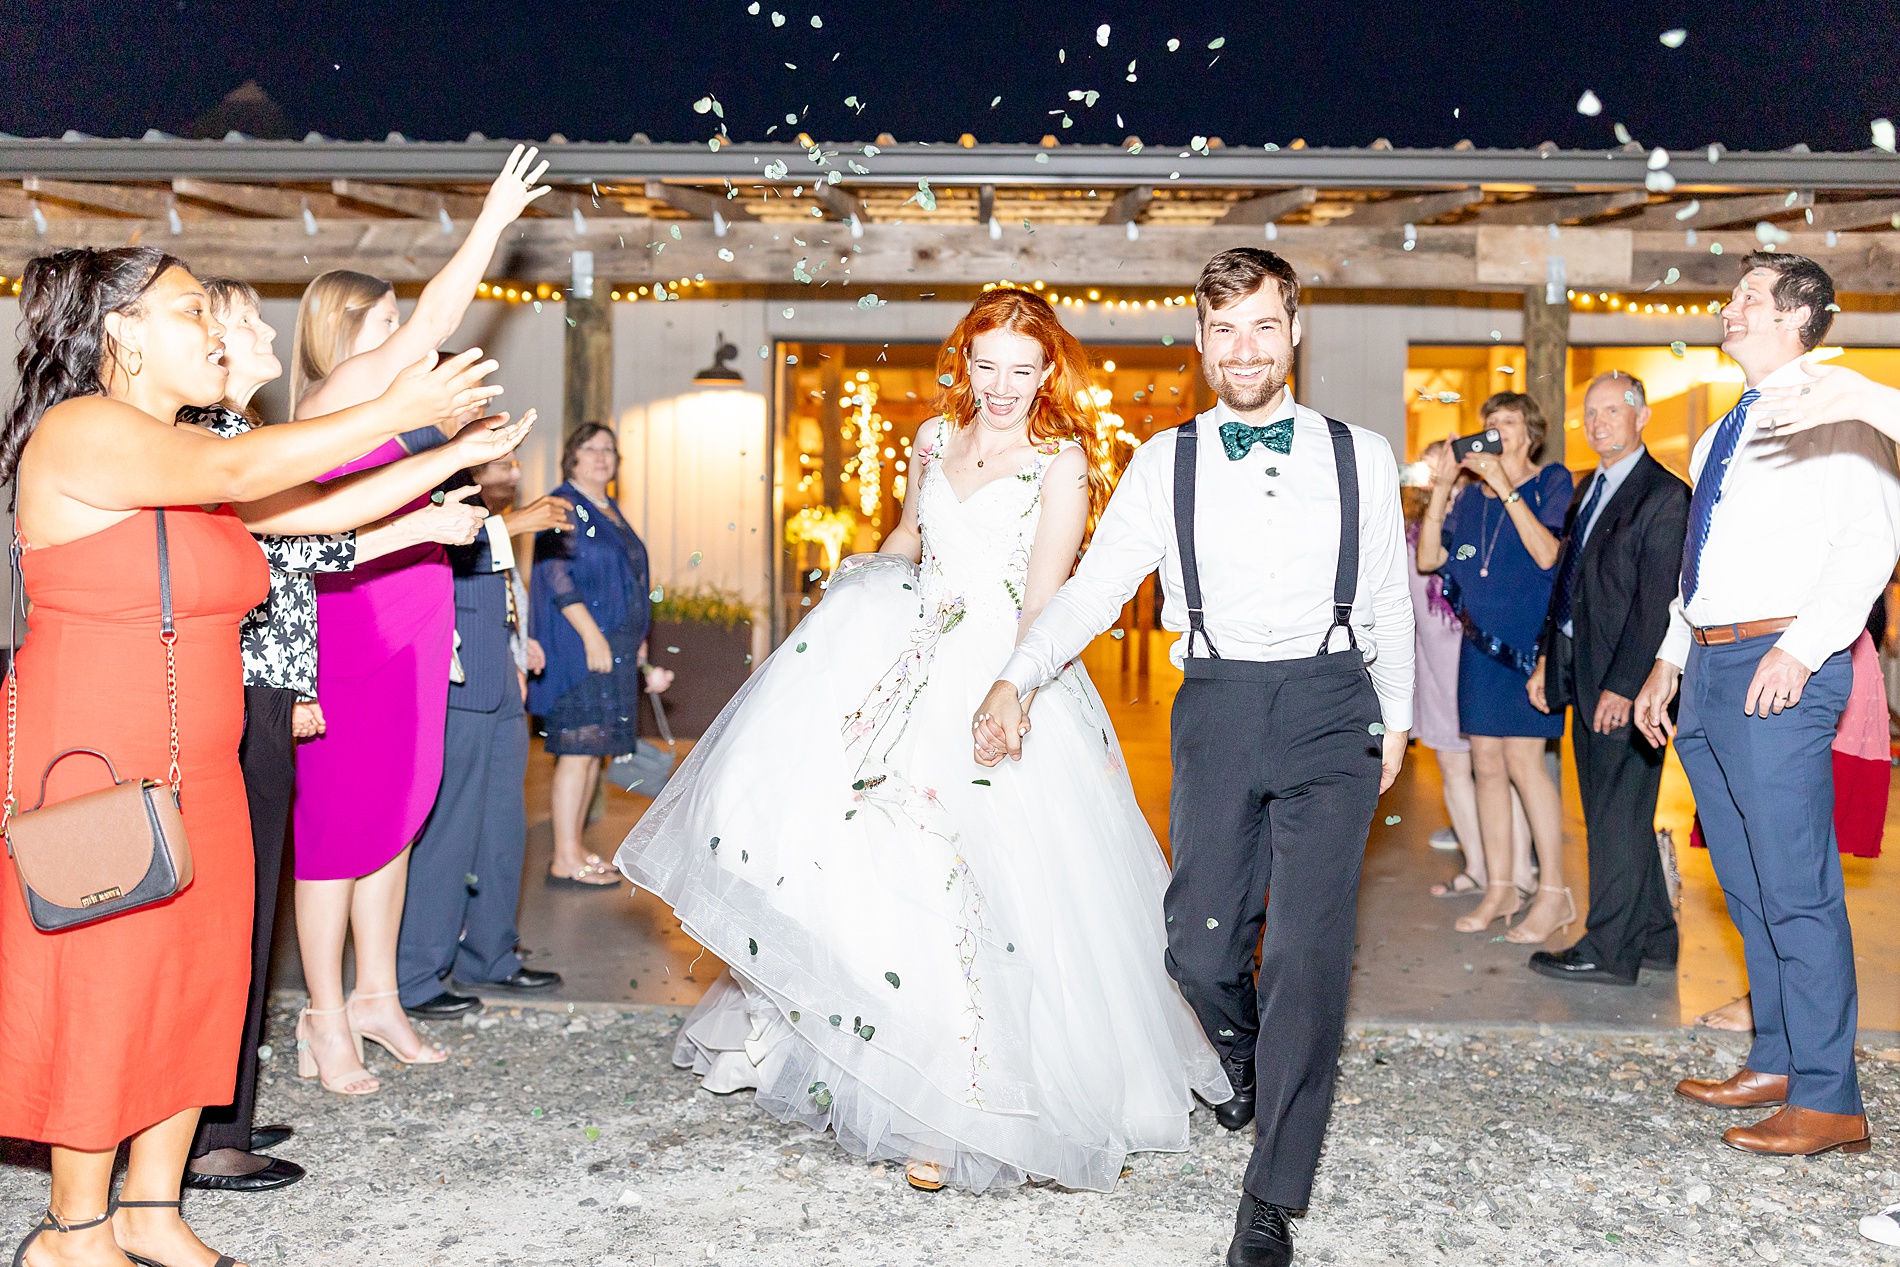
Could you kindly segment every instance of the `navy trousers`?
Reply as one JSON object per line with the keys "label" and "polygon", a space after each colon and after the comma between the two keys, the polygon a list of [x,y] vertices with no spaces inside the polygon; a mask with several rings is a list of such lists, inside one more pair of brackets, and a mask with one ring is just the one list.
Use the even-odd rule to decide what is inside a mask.
{"label": "navy trousers", "polygon": [[1779,714],[1751,718],[1743,712],[1749,683],[1775,637],[1766,636],[1724,646],[1692,646],[1682,683],[1677,748],[1694,792],[1703,832],[1733,922],[1742,934],[1757,1034],[1746,1065],[1756,1072],[1789,1077],[1789,1104],[1838,1115],[1863,1112],[1854,1061],[1858,1017],[1855,963],[1842,872],[1832,826],[1834,793],[1831,746],[1852,683],[1848,652],[1834,654],[1809,680],[1798,705]]}
{"label": "navy trousers", "polygon": [[412,1006],[442,993],[451,978],[476,984],[506,978],[518,970],[516,916],[525,848],[526,821],[524,784],[528,752],[526,720],[511,682],[502,707],[494,712],[447,710],[444,771],[438,797],[410,859],[398,954],[398,979],[402,1004]]}
{"label": "navy trousers", "polygon": [[1293,1208],[1307,1206],[1330,1112],[1353,958],[1361,862],[1380,789],[1382,740],[1371,732],[1381,707],[1358,650],[1266,663],[1192,658],[1172,711],[1173,783],[1169,816],[1173,874],[1164,899],[1168,942],[1166,965],[1217,1051],[1228,1059],[1254,1062],[1257,1080],[1256,1143],[1242,1186],[1257,1199]]}

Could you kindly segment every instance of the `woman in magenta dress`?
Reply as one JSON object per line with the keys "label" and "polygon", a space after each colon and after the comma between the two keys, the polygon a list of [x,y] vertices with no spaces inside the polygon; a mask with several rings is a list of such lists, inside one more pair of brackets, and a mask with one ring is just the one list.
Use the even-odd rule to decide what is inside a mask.
{"label": "woman in magenta dress", "polygon": [[[294,824],[297,927],[310,1005],[306,1041],[323,1085],[340,1090],[374,1089],[362,1063],[361,1040],[373,1040],[406,1064],[441,1062],[448,1053],[418,1037],[397,997],[396,955],[407,876],[407,853],[430,811],[440,782],[454,620],[452,576],[441,547],[425,544],[387,556],[353,572],[326,577],[318,584],[318,697],[322,730],[298,748]],[[536,151],[516,146],[461,247],[424,290],[407,322],[402,320],[390,283],[358,273],[336,270],[316,278],[302,296],[294,339],[291,392],[295,417],[318,416],[378,395],[400,368],[440,346],[458,327],[502,234],[546,187],[537,185]],[[394,439],[325,477],[386,464],[435,441],[434,433],[413,432],[407,446]],[[356,969],[355,992],[344,997],[342,967],[344,940],[353,928]]]}

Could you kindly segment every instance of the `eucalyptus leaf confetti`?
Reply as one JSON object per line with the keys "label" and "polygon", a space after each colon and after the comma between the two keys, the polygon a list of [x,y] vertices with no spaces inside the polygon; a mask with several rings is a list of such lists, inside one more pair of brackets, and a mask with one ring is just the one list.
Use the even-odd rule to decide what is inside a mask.
{"label": "eucalyptus leaf confetti", "polygon": [[891,986],[894,989],[900,988],[900,979],[897,973],[893,972],[886,972],[883,977]]}
{"label": "eucalyptus leaf confetti", "polygon": [[1466,560],[1474,556],[1477,552],[1474,545],[1468,543],[1460,546],[1457,551],[1455,557],[1459,560]]}

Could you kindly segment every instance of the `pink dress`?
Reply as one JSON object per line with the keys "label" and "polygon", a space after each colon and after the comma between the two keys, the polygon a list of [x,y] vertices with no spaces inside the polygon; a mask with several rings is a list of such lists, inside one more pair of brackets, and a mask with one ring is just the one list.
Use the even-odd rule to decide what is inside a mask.
{"label": "pink dress", "polygon": [[[294,830],[295,876],[301,880],[357,878],[379,870],[417,837],[435,800],[441,776],[454,621],[453,576],[442,546],[427,543],[378,558],[349,572],[320,574],[316,579],[318,615],[318,697],[326,722],[326,734],[298,744]],[[381,465],[407,455],[393,439],[371,453],[331,473],[326,479]]]}
{"label": "pink dress", "polygon": [[1468,752],[1470,742],[1460,732],[1458,705],[1458,666],[1464,639],[1461,626],[1441,591],[1441,580],[1436,574],[1420,575],[1416,565],[1418,525],[1408,526],[1408,579],[1415,615],[1415,687],[1413,736],[1423,745],[1438,751]]}

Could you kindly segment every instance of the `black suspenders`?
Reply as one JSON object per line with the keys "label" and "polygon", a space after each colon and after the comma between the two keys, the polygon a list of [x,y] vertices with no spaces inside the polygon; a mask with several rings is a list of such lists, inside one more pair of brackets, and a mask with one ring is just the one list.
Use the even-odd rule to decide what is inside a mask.
{"label": "black suspenders", "polygon": [[[1328,417],[1327,424],[1333,444],[1340,495],[1340,537],[1334,591],[1334,619],[1324,635],[1317,655],[1327,654],[1334,631],[1344,628],[1350,648],[1358,649],[1350,618],[1356,596],[1359,568],[1359,490],[1354,448],[1349,427]],[[1193,658],[1197,638],[1205,647],[1208,658],[1221,657],[1206,627],[1195,543],[1195,490],[1198,450],[1197,419],[1191,419],[1177,428],[1174,475],[1174,515],[1189,625],[1186,655]]]}

